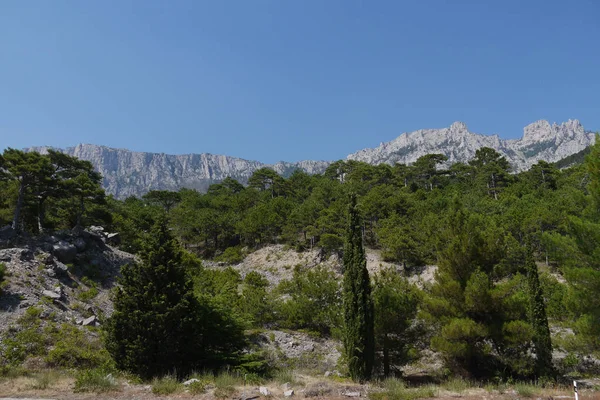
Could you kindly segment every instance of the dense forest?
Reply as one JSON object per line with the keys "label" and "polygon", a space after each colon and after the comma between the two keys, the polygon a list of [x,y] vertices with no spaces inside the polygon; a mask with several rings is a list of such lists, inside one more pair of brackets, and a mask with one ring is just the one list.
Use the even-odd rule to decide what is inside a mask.
{"label": "dense forest", "polygon": [[[470,162],[448,165],[445,155],[433,154],[419,158],[413,165],[373,165],[352,161],[335,161],[321,176],[295,171],[287,179],[266,168],[256,171],[245,186],[230,178],[211,186],[205,194],[184,188],[177,192],[151,191],[142,197],[120,201],[103,194],[100,177],[88,163],[51,151],[47,156],[7,149],[0,159],[0,223],[26,235],[99,225],[121,234],[121,249],[141,256],[141,264],[123,269],[122,287],[116,294],[116,314],[107,325],[107,348],[119,361],[118,367],[149,377],[176,367],[180,371],[203,366],[188,358],[195,355],[215,366],[236,363],[260,374],[267,371],[266,360],[243,353],[245,330],[272,328],[299,329],[348,342],[343,305],[350,302],[338,275],[349,271],[333,271],[319,267],[307,270],[295,268],[293,278],[274,287],[258,272],[242,275],[226,265],[240,262],[246,255],[265,245],[283,244],[300,252],[319,248],[324,258],[363,255],[361,245],[380,250],[386,260],[402,266],[370,277],[369,303],[374,315],[372,332],[376,375],[398,374],[398,367],[417,359],[426,347],[442,355],[448,374],[487,379],[552,379],[569,366],[551,364],[552,346],[566,350],[572,368],[585,355],[600,353],[600,247],[600,144],[595,144],[583,162],[564,168],[541,161],[525,172],[514,174],[505,158],[491,148],[481,148]],[[147,351],[156,343],[127,344],[129,328],[124,327],[135,297],[149,296],[147,286],[135,286],[152,273],[157,280],[172,279],[180,286],[152,289],[169,291],[168,300],[158,300],[165,315],[187,317],[178,327],[184,344],[202,336],[204,343],[180,358],[180,348],[171,348],[170,365],[154,366]],[[427,265],[438,265],[434,282],[419,288],[406,279]],[[148,306],[146,314],[136,314],[138,324],[146,323],[155,306]],[[220,268],[203,268],[201,259],[219,261]],[[348,233],[349,221],[358,231]]]}

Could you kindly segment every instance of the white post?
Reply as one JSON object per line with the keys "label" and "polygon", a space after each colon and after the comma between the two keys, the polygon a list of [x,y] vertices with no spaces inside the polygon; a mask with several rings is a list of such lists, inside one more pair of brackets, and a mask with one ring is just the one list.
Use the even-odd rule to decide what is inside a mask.
{"label": "white post", "polygon": [[574,387],[575,400],[578,400],[578,398],[577,383],[574,379],[573,383]]}

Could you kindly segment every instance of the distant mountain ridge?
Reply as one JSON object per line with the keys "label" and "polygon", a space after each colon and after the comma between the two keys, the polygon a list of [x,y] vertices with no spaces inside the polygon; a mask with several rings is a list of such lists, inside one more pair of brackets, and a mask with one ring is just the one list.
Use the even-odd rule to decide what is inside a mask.
{"label": "distant mountain ridge", "polygon": [[404,133],[397,138],[372,149],[365,149],[347,156],[350,159],[374,164],[387,163],[391,164],[398,163],[411,164],[424,154],[439,153],[447,155],[449,163],[460,162],[465,162],[473,158],[477,149],[484,147],[493,148],[506,156],[516,172],[527,169],[540,160],[555,162],[580,151],[594,143],[595,137],[594,133],[585,130],[578,120],[570,120],[561,124],[551,124],[544,120],[540,120],[525,127],[523,137],[519,139],[504,140],[497,135],[483,135],[470,132],[465,124],[461,122],[455,122],[449,128],[420,130],[408,133]]}
{"label": "distant mountain ridge", "polygon": [[[103,184],[108,193],[118,198],[142,195],[150,190],[177,190],[183,187],[205,191],[210,184],[219,182],[229,176],[244,184],[256,169],[268,167],[285,176],[297,169],[313,174],[324,172],[330,162],[322,161],[279,162],[271,165],[239,158],[205,153],[199,154],[173,155],[138,152],[90,144],[80,144],[60,151],[91,162],[104,178]],[[491,147],[505,155],[516,171],[525,170],[540,160],[555,162],[579,152],[595,142],[595,134],[585,130],[578,120],[570,120],[561,124],[551,124],[543,120],[525,126],[522,139],[503,140],[496,135],[489,136],[470,132],[464,123],[456,122],[446,129],[426,129],[401,134],[398,138],[374,148],[365,149],[349,155],[347,159],[376,164],[386,163],[390,164],[399,163],[411,164],[424,154],[441,153],[449,157],[449,163],[466,162],[474,157],[476,150],[482,147]],[[50,147],[32,147],[27,150],[44,152]]]}

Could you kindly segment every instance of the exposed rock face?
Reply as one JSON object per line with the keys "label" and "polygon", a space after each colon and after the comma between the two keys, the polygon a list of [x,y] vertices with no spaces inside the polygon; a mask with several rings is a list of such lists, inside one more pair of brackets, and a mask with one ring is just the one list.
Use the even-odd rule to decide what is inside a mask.
{"label": "exposed rock face", "polygon": [[[104,178],[103,184],[108,193],[122,199],[132,195],[139,196],[151,190],[177,190],[183,187],[205,191],[209,185],[231,177],[243,183],[259,168],[270,167],[280,174],[286,176],[299,169],[311,174],[324,172],[330,162],[324,161],[302,161],[294,163],[280,162],[272,165],[222,155],[204,154],[170,155],[159,153],[145,153],[88,144],[81,144],[62,151],[68,154],[91,162]],[[390,163],[412,163],[425,154],[440,153],[447,155],[450,163],[459,161],[466,162],[474,157],[476,150],[482,147],[491,147],[504,154],[517,171],[525,170],[539,160],[554,162],[582,150],[594,142],[595,136],[590,132],[586,132],[578,120],[570,120],[565,123],[552,125],[546,121],[538,121],[525,127],[522,139],[514,140],[503,140],[496,135],[488,136],[470,132],[464,123],[456,122],[448,128],[438,129],[426,129],[403,134],[393,140],[371,149],[365,149],[349,155],[347,159],[363,161],[371,164]],[[37,147],[29,149],[44,152],[48,147]]]}
{"label": "exposed rock face", "polygon": [[[151,190],[177,190],[183,187],[205,191],[210,184],[220,182],[229,176],[245,184],[254,171],[263,167],[270,167],[280,174],[287,176],[297,169],[301,169],[311,174],[322,173],[329,163],[324,161],[303,161],[295,163],[280,162],[273,165],[226,156],[209,154],[168,155],[163,153],[145,153],[88,144],[80,144],[60,151],[81,159],[90,161],[98,172],[102,174],[104,187],[108,193],[122,199],[133,195],[140,196]],[[47,151],[48,147],[34,147],[29,150],[43,153]]]}
{"label": "exposed rock face", "polygon": [[465,124],[461,122],[455,122],[449,128],[420,130],[408,133],[404,133],[392,141],[382,144],[375,148],[362,150],[348,156],[348,159],[362,161],[372,164],[387,163],[391,164],[398,163],[411,164],[423,155],[434,153],[441,153],[448,157],[449,163],[460,162],[466,162],[474,157],[476,150],[482,147],[489,147],[495,149],[507,157],[516,172],[525,170],[540,160],[554,162],[580,151],[594,143],[595,137],[592,132],[586,132],[578,120],[570,120],[566,123],[550,125],[547,121],[542,120],[533,123],[525,127],[523,138],[515,140],[503,140],[496,135],[488,136],[470,132]]}

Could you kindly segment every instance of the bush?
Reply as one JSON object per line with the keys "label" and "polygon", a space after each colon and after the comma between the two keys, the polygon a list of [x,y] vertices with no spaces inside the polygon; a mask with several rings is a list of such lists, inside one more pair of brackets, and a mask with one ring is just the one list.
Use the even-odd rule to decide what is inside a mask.
{"label": "bush", "polygon": [[115,378],[104,370],[100,369],[94,369],[90,370],[83,370],[78,372],[75,377],[75,383],[74,392],[78,393],[81,392],[86,392],[101,393],[115,390],[118,388],[118,384]]}
{"label": "bush", "polygon": [[179,383],[175,376],[169,375],[160,378],[155,378],[152,382],[152,393],[159,395],[167,395],[183,391],[183,385]]}
{"label": "bush", "polygon": [[292,280],[281,282],[276,289],[278,293],[289,296],[288,300],[277,305],[283,327],[293,329],[306,329],[324,335],[329,335],[337,333],[333,329],[338,329],[342,325],[340,284],[334,273],[322,267],[318,267],[305,271],[296,266]]}
{"label": "bush", "polygon": [[5,264],[1,263],[0,264],[0,294],[1,292],[1,286],[4,281],[5,277],[6,277],[7,271]]}
{"label": "bush", "polygon": [[383,391],[376,391],[369,393],[369,398],[375,400],[411,400],[436,397],[437,391],[435,387],[431,386],[424,386],[413,388],[408,388],[403,381],[393,378],[383,381]]}
{"label": "bush", "polygon": [[244,254],[239,246],[234,247],[230,247],[226,249],[220,256],[215,257],[215,261],[222,262],[229,264],[237,264],[243,261],[244,257]]}
{"label": "bush", "polygon": [[113,364],[109,354],[103,346],[100,340],[86,336],[85,332],[75,326],[64,323],[61,327],[54,335],[57,340],[54,346],[48,353],[45,359],[50,366],[68,368],[83,368],[87,369],[100,368],[108,368]]}

